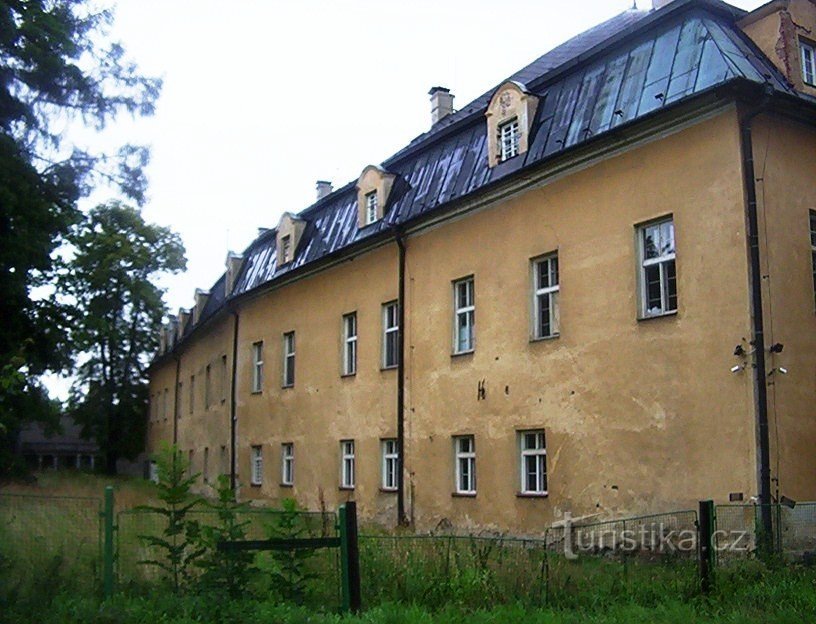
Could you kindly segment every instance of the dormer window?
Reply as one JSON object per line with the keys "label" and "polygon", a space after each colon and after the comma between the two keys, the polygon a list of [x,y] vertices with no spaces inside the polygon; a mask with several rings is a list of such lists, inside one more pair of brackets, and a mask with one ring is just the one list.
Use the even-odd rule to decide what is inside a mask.
{"label": "dormer window", "polygon": [[378,220],[378,207],[377,192],[373,191],[366,194],[365,197],[366,212],[365,223],[367,225],[371,224]]}
{"label": "dormer window", "polygon": [[485,113],[487,125],[488,149],[488,166],[493,167],[527,151],[530,143],[532,124],[538,104],[538,98],[527,91],[524,85],[513,81],[509,81],[500,86],[495,92]]}
{"label": "dormer window", "polygon": [[816,86],[816,49],[813,45],[800,41],[801,50],[802,72],[804,83],[811,86]]}
{"label": "dormer window", "polygon": [[286,235],[281,237],[281,256],[282,264],[285,264],[291,261],[291,235]]}
{"label": "dormer window", "polygon": [[499,125],[498,132],[500,159],[502,162],[519,154],[519,143],[520,137],[518,119],[514,118]]}
{"label": "dormer window", "polygon": [[362,228],[370,225],[384,218],[384,212],[395,176],[374,165],[366,166],[357,181],[357,193],[358,227]]}

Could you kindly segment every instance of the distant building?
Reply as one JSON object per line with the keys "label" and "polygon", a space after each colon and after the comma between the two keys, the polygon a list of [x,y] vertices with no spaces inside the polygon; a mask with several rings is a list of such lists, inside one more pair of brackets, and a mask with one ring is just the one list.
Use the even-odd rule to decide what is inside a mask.
{"label": "distant building", "polygon": [[38,469],[76,469],[94,471],[99,453],[99,449],[96,442],[81,438],[81,428],[69,416],[62,416],[60,420],[61,433],[50,435],[46,435],[42,426],[37,423],[32,423],[26,426],[21,432],[18,439],[18,453],[23,456],[30,467]]}
{"label": "distant building", "polygon": [[[606,516],[695,507],[698,500],[769,500],[776,489],[793,499],[816,499],[816,68],[816,3],[809,0],[775,0],[750,13],[716,0],[675,0],[650,11],[628,10],[554,49],[457,111],[448,88],[431,89],[432,126],[403,149],[337,190],[320,181],[317,202],[299,213],[285,213],[276,228],[262,231],[241,255],[229,254],[225,272],[163,331],[161,351],[151,366],[148,449],[175,440],[204,482],[230,473],[243,498],[273,501],[292,496],[312,510],[355,499],[363,519],[393,524],[399,515],[422,530],[441,525],[525,532],[539,531],[565,513]],[[482,42],[500,55],[502,37],[533,37],[542,26],[515,14]],[[369,132],[360,114],[360,141]]]}

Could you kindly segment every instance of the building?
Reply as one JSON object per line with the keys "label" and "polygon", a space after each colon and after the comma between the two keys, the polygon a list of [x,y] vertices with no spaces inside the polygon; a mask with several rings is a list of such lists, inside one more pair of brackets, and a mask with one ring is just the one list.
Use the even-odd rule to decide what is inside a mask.
{"label": "building", "polygon": [[40,423],[35,422],[29,423],[22,429],[18,438],[16,452],[23,457],[30,468],[59,470],[57,469],[95,470],[96,460],[99,455],[99,449],[96,442],[82,437],[81,427],[70,416],[60,416],[59,431],[50,431]]}
{"label": "building", "polygon": [[816,298],[816,81],[814,74],[816,4],[809,0],[775,0],[749,14],[717,0],[675,0],[650,11],[629,10],[562,44],[456,112],[449,89],[431,89],[432,127],[385,162],[364,167],[358,179],[336,190],[319,181],[317,202],[301,212],[284,214],[275,230],[264,231],[241,255],[228,255],[225,273],[165,328],[161,352],[152,365],[148,448],[175,439],[205,483],[219,473],[231,474],[242,498],[273,501],[292,496],[308,509],[330,508],[354,498],[364,519],[393,525],[399,518],[423,530],[442,525],[536,533],[569,510],[574,516],[609,516],[692,507],[703,497],[717,501],[816,497]]}

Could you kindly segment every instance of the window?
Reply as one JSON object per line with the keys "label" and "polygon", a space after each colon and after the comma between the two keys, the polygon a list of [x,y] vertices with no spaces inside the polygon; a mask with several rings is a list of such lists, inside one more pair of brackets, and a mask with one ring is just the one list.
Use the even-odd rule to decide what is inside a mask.
{"label": "window", "polygon": [[474,350],[474,325],[475,317],[474,294],[474,282],[472,277],[454,282],[454,295],[455,317],[454,354],[466,353]]}
{"label": "window", "polygon": [[341,488],[349,489],[353,489],[355,485],[355,452],[353,440],[345,440],[340,442],[341,450]]}
{"label": "window", "polygon": [[385,439],[381,441],[382,465],[382,489],[390,491],[397,489],[398,483],[398,448],[396,439]]}
{"label": "window", "polygon": [[220,394],[220,400],[222,404],[226,402],[228,382],[227,358],[226,354],[221,356]]}
{"label": "window", "polygon": [[284,264],[290,262],[291,258],[290,256],[291,252],[291,235],[284,235],[281,239],[281,263]]}
{"label": "window", "polygon": [[206,484],[209,480],[209,448],[205,446],[204,450],[203,461],[203,467],[202,472],[203,480]]}
{"label": "window", "polygon": [[177,388],[175,399],[176,399],[174,406],[178,413],[179,418],[181,418],[182,412],[181,405],[182,407],[183,387],[183,382],[179,381]]}
{"label": "window", "polygon": [[810,234],[811,246],[812,266],[813,275],[814,295],[816,299],[816,211],[812,210],[809,212],[810,224]]}
{"label": "window", "polygon": [[519,153],[519,147],[520,137],[518,119],[514,118],[499,125],[498,130],[499,150],[501,163],[515,156]]}
{"label": "window", "polygon": [[158,466],[156,461],[150,461],[149,468],[149,480],[154,483],[158,484],[159,478]]}
{"label": "window", "polygon": [[227,449],[226,445],[222,445],[220,449],[220,474],[225,475],[230,475],[230,467],[228,461]]}
{"label": "window", "polygon": [[289,486],[293,485],[294,479],[294,447],[293,443],[283,443],[281,446],[281,484]]}
{"label": "window", "polygon": [[397,302],[391,302],[383,305],[383,368],[392,368],[398,366],[399,350],[399,330],[398,307]]}
{"label": "window", "polygon": [[205,369],[205,389],[204,393],[205,405],[205,410],[208,410],[211,404],[211,392],[212,388],[211,379],[211,365],[208,364]]}
{"label": "window", "polygon": [[251,468],[250,472],[251,476],[251,485],[258,486],[262,484],[263,472],[263,468],[262,447],[259,445],[251,447]]}
{"label": "window", "polygon": [[283,364],[283,387],[292,387],[295,382],[295,332],[288,332],[283,335],[283,353],[284,357]]}
{"label": "window", "polygon": [[263,341],[253,343],[252,348],[253,364],[252,373],[252,393],[258,393],[262,392],[263,382]]}
{"label": "window", "polygon": [[671,313],[677,311],[677,293],[675,259],[675,237],[673,220],[669,218],[661,221],[639,226],[638,231],[640,261],[641,317],[651,317]]}
{"label": "window", "polygon": [[523,431],[519,433],[520,441],[520,462],[521,494],[527,494],[542,495],[547,494],[546,454],[545,435],[543,430]]}
{"label": "window", "polygon": [[471,495],[476,493],[475,462],[476,461],[474,436],[470,435],[464,436],[457,436],[453,438],[454,443],[455,463],[455,492],[458,494],[467,494]]}
{"label": "window", "polygon": [[166,422],[168,415],[169,389],[165,388],[163,396],[163,417]]}
{"label": "window", "polygon": [[342,367],[343,375],[347,376],[356,374],[357,360],[357,318],[356,313],[351,313],[343,316],[343,358]]}
{"label": "window", "polygon": [[553,254],[533,261],[533,296],[534,320],[533,337],[537,339],[553,337],[559,335],[559,310],[558,306],[559,278],[558,256]]}
{"label": "window", "polygon": [[800,42],[803,80],[807,85],[816,86],[816,48],[812,45],[804,42]]}
{"label": "window", "polygon": [[378,218],[378,200],[376,190],[365,194],[365,216],[366,214],[365,221],[366,225],[374,223]]}
{"label": "window", "polygon": [[190,379],[189,396],[189,413],[193,414],[194,410],[195,388],[195,375],[191,375]]}
{"label": "window", "polygon": [[195,474],[194,467],[194,450],[188,450],[188,474],[191,478]]}

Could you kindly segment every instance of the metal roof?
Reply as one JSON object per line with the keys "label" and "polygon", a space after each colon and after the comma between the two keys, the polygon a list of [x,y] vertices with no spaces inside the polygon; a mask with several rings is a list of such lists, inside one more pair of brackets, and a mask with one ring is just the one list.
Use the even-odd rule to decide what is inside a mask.
{"label": "metal roof", "polygon": [[[688,0],[667,11],[627,11],[560,45],[509,78],[524,83],[539,99],[527,152],[489,169],[487,163],[486,125],[483,114],[495,89],[485,93],[459,112],[450,115],[385,162],[385,169],[397,176],[382,221],[358,229],[356,188],[353,181],[297,215],[307,222],[293,262],[283,267],[276,267],[275,231],[263,232],[244,252],[245,259],[230,298],[237,297],[366,239],[413,220],[525,168],[545,161],[568,149],[690,97],[736,79],[771,85],[776,91],[793,92],[777,70],[732,22],[744,13],[720,2],[709,0]],[[225,301],[223,275],[213,288],[200,322],[212,315]]]}

